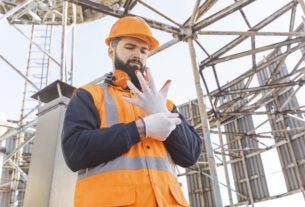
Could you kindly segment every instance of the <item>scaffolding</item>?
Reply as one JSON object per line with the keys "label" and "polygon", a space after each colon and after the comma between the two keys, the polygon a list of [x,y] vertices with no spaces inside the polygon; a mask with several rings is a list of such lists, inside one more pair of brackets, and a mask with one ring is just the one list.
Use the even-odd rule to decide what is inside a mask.
{"label": "scaffolding", "polygon": [[[138,16],[133,13],[133,8],[140,5],[164,19],[167,23],[141,16],[153,28],[172,35],[172,39],[163,44],[148,56],[155,55],[180,42],[187,42],[189,51],[197,98],[179,106],[179,110],[189,121],[199,133],[203,142],[203,150],[197,163],[178,175],[187,177],[190,204],[194,207],[219,207],[224,206],[220,186],[226,186],[229,206],[249,205],[301,192],[305,200],[305,128],[304,107],[298,103],[298,95],[304,84],[305,37],[304,20],[297,22],[298,12],[305,13],[305,5],[303,0],[289,0],[276,11],[271,11],[253,25],[247,13],[249,7],[256,4],[259,0],[235,0],[211,13],[214,7],[221,5],[221,1],[214,0],[192,1],[193,11],[183,23],[179,23],[151,5],[141,0],[107,1],[74,0],[62,1],[57,0],[41,1],[13,1],[0,1],[0,21],[7,19],[12,26],[30,41],[26,73],[22,72],[0,53],[0,58],[4,61],[25,80],[20,120],[10,122],[14,125],[0,139],[5,142],[6,150],[3,166],[0,197],[1,206],[22,206],[31,152],[31,147],[34,141],[36,119],[32,116],[40,103],[28,104],[26,100],[31,96],[31,91],[36,92],[49,84],[49,69],[51,63],[60,69],[56,78],[73,85],[75,58],[75,42],[76,25],[101,18],[107,15],[119,18],[127,15]],[[288,192],[276,195],[270,195],[262,155],[271,150],[277,151]],[[226,63],[242,61],[249,56],[252,67],[223,84],[220,69]],[[222,21],[237,12],[246,27],[235,31],[209,30],[210,26]],[[223,45],[217,51],[210,53],[202,42],[202,38],[207,36],[220,37],[230,37],[231,41]],[[56,25],[61,26],[61,53],[59,61],[51,55],[52,37],[52,28]],[[290,14],[288,31],[271,31],[267,28],[282,16]],[[298,52],[301,52],[301,57],[291,69],[286,64],[287,60]],[[32,25],[30,37],[19,28],[18,24]],[[217,174],[219,166],[224,168],[225,183],[219,181]],[[260,45],[259,40],[262,37],[270,38],[266,44]],[[259,115],[267,119],[257,124],[256,120]],[[91,83],[101,82],[102,76]],[[71,42],[69,45],[67,35],[71,35]],[[272,38],[281,40],[277,42],[271,41]],[[71,47],[69,56],[67,47]],[[40,56],[34,56],[36,51]],[[242,48],[236,52],[235,48]],[[266,127],[270,131],[263,131]],[[217,143],[212,141],[216,137]],[[198,58],[203,60],[197,63]],[[246,42],[247,47],[243,47]]]}

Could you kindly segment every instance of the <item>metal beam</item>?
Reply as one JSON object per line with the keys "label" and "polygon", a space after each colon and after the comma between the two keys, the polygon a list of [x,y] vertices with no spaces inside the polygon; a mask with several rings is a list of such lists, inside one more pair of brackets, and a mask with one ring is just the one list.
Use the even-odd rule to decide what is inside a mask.
{"label": "metal beam", "polygon": [[193,39],[189,37],[188,42],[190,55],[192,66],[195,85],[198,99],[198,103],[201,122],[201,126],[203,131],[205,142],[207,153],[208,160],[209,164],[209,168],[211,175],[211,183],[213,190],[213,195],[216,207],[223,207],[222,202],[221,195],[218,183],[218,179],[216,170],[215,163],[211,141],[210,136],[208,119],[206,111],[206,106],[203,99],[202,89],[200,83],[199,69],[196,60],[196,54],[195,49],[193,43]]}
{"label": "metal beam", "polygon": [[226,158],[224,154],[224,150],[223,139],[221,129],[220,122],[218,119],[217,124],[217,126],[218,132],[221,151],[223,163],[224,165],[224,169],[226,181],[228,188],[228,190],[227,188],[230,203],[230,207],[234,207],[233,199],[231,190],[231,186],[229,176],[227,162]]}
{"label": "metal beam", "polygon": [[149,53],[148,57],[150,57],[170,47],[174,45],[179,42],[181,41],[177,38],[175,38],[163,44],[151,52]]}
{"label": "metal beam", "polygon": [[[217,3],[218,0],[207,0],[203,2],[201,6],[199,6],[198,13],[196,18],[194,22],[195,22],[204,14],[216,3]],[[189,17],[183,24],[183,26],[185,26],[189,25],[189,23],[191,19],[191,17]]]}
{"label": "metal beam", "polygon": [[203,35],[223,35],[227,36],[231,35],[236,36],[236,35],[241,36],[290,36],[301,37],[305,37],[305,32],[266,32],[248,31],[199,31],[198,34]]}
{"label": "metal beam", "polygon": [[207,66],[211,66],[216,64],[219,63],[235,59],[250,55],[254,55],[254,54],[266,51],[271,49],[278,48],[283,46],[287,46],[287,45],[296,43],[300,42],[304,42],[305,38],[304,37],[300,37],[298,38],[292,39],[276,43],[258,48],[238,53],[220,58],[210,61],[205,65]]}
{"label": "metal beam", "polygon": [[[297,2],[293,1],[291,1],[280,9],[254,26],[248,31],[257,31],[261,29],[267,25],[272,22],[280,16],[287,12],[297,4]],[[201,62],[199,66],[201,70],[204,68],[206,63],[213,59],[215,59],[227,52],[243,41],[248,37],[246,36],[239,36],[239,37],[230,42],[230,43],[226,45],[206,59],[202,61]]]}
{"label": "metal beam", "polygon": [[206,27],[222,18],[246,6],[255,1],[256,0],[241,0],[237,2],[236,2],[233,4],[214,14],[208,17],[194,25],[193,30],[194,31],[198,31],[203,28]]}
{"label": "metal beam", "polygon": [[269,115],[286,114],[294,114],[305,113],[305,110],[290,110],[276,111],[272,112],[262,111],[256,111],[246,110],[244,111],[239,111],[223,112],[218,112],[219,116],[228,115],[232,115],[236,116],[241,115]]}
{"label": "metal beam", "polygon": [[[296,51],[305,46],[305,43],[302,43],[281,54],[274,58],[267,61],[261,61],[261,62],[257,64],[257,68],[256,70],[257,72],[263,69],[269,65],[277,61],[283,57],[287,56],[292,53]],[[221,90],[225,90],[250,76],[256,73],[251,69],[250,69],[237,78],[230,82],[226,84],[221,87]],[[211,91],[210,95],[213,95],[219,92],[220,91],[216,90],[212,92]]]}
{"label": "metal beam", "polygon": [[304,15],[305,13],[305,4],[303,0],[297,0],[301,7],[303,12]]}
{"label": "metal beam", "polygon": [[39,50],[50,58],[53,62],[59,66],[60,66],[60,63],[54,59],[51,55],[42,48],[39,46],[40,45],[31,40],[31,38],[30,38],[22,31],[17,27],[15,25],[11,25],[19,32],[21,32],[19,33],[35,45]]}
{"label": "metal beam", "polygon": [[[114,17],[120,18],[124,16],[125,16],[124,11],[116,10],[112,9],[109,7],[105,5],[91,1],[87,0],[64,0],[67,1],[77,4],[77,5],[92,9]],[[140,17],[143,18],[152,28],[157,29],[166,32],[174,34],[178,34],[182,35],[180,28],[176,27],[163,23],[149,19],[150,18]],[[130,16],[137,16],[139,15],[129,14],[127,15]]]}
{"label": "metal beam", "polygon": [[67,44],[67,31],[68,7],[68,3],[70,3],[66,1],[62,1],[62,12],[63,10],[62,17],[62,31],[61,48],[61,56],[60,73],[60,80],[66,82],[67,82],[67,78],[66,63]]}
{"label": "metal beam", "polygon": [[18,69],[11,63],[5,58],[0,54],[0,58],[5,62],[15,71],[26,81],[34,87],[37,91],[40,90],[33,82],[29,79]]}
{"label": "metal beam", "polygon": [[20,173],[20,175],[25,179],[23,180],[27,181],[27,177],[28,178],[26,173],[17,165],[11,160],[9,158],[8,162],[16,171]]}
{"label": "metal beam", "polygon": [[13,8],[7,12],[2,16],[0,18],[0,22],[4,19],[5,19],[12,15],[18,11],[32,2],[34,1],[32,0],[28,0],[26,1],[25,1],[17,6]]}
{"label": "metal beam", "polygon": [[37,120],[36,118],[35,120],[34,120],[30,122],[25,125],[10,131],[0,137],[0,142],[4,140],[12,137],[18,134],[23,131],[24,131],[29,128],[34,127],[36,126]]}
{"label": "metal beam", "polygon": [[181,27],[182,25],[178,23],[171,18],[162,13],[148,4],[142,1],[142,0],[138,0],[135,2],[138,2],[147,8],[161,16],[167,20],[171,22],[176,25],[176,26]]}
{"label": "metal beam", "polygon": [[26,141],[22,143],[18,146],[8,155],[3,159],[3,164],[5,164],[7,162],[17,153],[26,145],[28,144],[35,139],[35,136],[31,136],[33,137],[27,139]]}
{"label": "metal beam", "polygon": [[202,0],[196,0],[194,8],[189,22],[188,21],[188,26],[191,27],[194,25],[195,21],[195,20],[197,17],[197,16],[199,9],[199,5],[201,1]]}
{"label": "metal beam", "polygon": [[268,90],[275,88],[276,89],[284,87],[292,86],[296,86],[297,85],[301,86],[305,84],[305,80],[299,80],[295,81],[291,81],[278,83],[269,84],[255,87],[239,89],[227,91],[221,91],[218,93],[214,95],[214,97],[218,97],[226,95],[235,94],[241,94],[245,93],[258,92]]}

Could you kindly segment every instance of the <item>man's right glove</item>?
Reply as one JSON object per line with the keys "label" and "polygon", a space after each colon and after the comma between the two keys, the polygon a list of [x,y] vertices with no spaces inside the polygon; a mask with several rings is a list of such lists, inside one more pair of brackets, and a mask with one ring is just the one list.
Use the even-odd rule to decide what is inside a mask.
{"label": "man's right glove", "polygon": [[143,120],[145,124],[145,135],[157,140],[161,141],[165,141],[171,132],[175,129],[177,125],[181,123],[181,120],[178,113],[170,113],[164,112],[166,113],[160,113],[152,114],[143,118]]}
{"label": "man's right glove", "polygon": [[136,72],[136,75],[140,83],[142,90],[141,92],[129,79],[127,82],[128,87],[138,96],[135,99],[126,97],[122,97],[124,100],[128,102],[136,105],[143,109],[148,115],[156,113],[167,112],[169,112],[166,105],[167,100],[167,95],[171,81],[169,80],[164,84],[160,91],[157,90],[155,86],[153,78],[151,72],[149,68],[147,68],[147,70],[148,82],[146,82],[143,76],[140,72]]}

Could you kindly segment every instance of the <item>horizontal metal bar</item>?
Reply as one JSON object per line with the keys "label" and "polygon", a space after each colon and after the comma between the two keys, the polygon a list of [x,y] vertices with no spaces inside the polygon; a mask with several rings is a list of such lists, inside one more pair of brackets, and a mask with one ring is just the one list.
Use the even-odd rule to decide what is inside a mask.
{"label": "horizontal metal bar", "polygon": [[[274,58],[267,61],[262,61],[258,64],[257,65],[256,72],[257,72],[264,69],[265,68],[269,65],[281,59],[282,58],[287,56],[298,50],[303,47],[305,47],[305,43],[300,43],[300,44],[281,54]],[[250,69],[244,73],[230,82],[226,84],[221,87],[221,90],[224,90],[229,88],[250,76],[256,73],[251,69]],[[215,95],[213,94],[219,93],[219,90],[217,89],[214,91],[210,92],[210,95]]]}
{"label": "horizontal metal bar", "polygon": [[254,92],[262,91],[271,89],[275,88],[279,88],[291,86],[295,86],[297,85],[302,86],[305,84],[305,80],[300,80],[296,81],[291,81],[279,83],[277,83],[265,85],[260,86],[256,87],[240,89],[227,91],[221,91],[218,93],[212,96],[213,97],[218,97],[226,95],[235,94],[240,94]]}
{"label": "horizontal metal bar", "polygon": [[264,46],[259,48],[253,49],[246,51],[223,57],[212,60],[207,63],[206,62],[206,67],[210,66],[227,61],[239,58],[250,55],[254,55],[254,54],[266,51],[272,49],[277,48],[291,44],[292,44],[300,42],[304,42],[305,38],[301,37],[297,37],[299,38],[292,39],[269,45]]}
{"label": "horizontal metal bar", "polygon": [[25,125],[15,129],[13,129],[8,132],[0,137],[0,142],[4,140],[12,137],[23,131],[24,131],[29,128],[34,127],[36,126],[37,120],[36,118],[35,120],[34,120],[30,122]]}
{"label": "horizontal metal bar", "polygon": [[292,114],[305,113],[305,110],[290,110],[276,111],[272,112],[262,111],[256,111],[258,112],[248,110],[247,111],[243,111],[221,112],[217,112],[220,117],[224,115],[273,115],[282,114],[284,115],[289,113]]}
{"label": "horizontal metal bar", "polygon": [[[77,5],[86,7],[91,9],[97,11],[101,12],[105,14],[119,18],[125,16],[124,11],[116,10],[112,9],[109,7],[105,5],[91,1],[87,0],[64,0],[66,1],[77,4]],[[144,19],[152,28],[156,29],[170,33],[175,34],[180,34],[182,35],[180,28],[169,25],[156,21],[144,17],[138,16]],[[128,16],[137,16],[139,15],[130,14],[129,12]]]}
{"label": "horizontal metal bar", "polygon": [[211,31],[199,31],[198,34],[203,35],[228,35],[251,36],[290,36],[301,37],[305,37],[305,32],[266,32],[248,31]]}
{"label": "horizontal metal bar", "polygon": [[[237,132],[233,132],[223,131],[220,133],[227,135],[237,136],[246,137],[250,137],[265,138],[273,138],[270,136],[265,136],[257,134],[248,134],[248,131],[247,133]],[[215,131],[211,130],[210,133],[214,134],[218,134],[218,131]]]}
{"label": "horizontal metal bar", "polygon": [[[290,141],[286,140],[284,140],[277,142],[277,143],[267,147],[265,149],[251,153],[250,153],[245,156],[246,158],[250,158],[254,156],[258,155],[262,153],[283,145],[288,143]],[[226,163],[228,164],[233,164],[237,162],[241,161],[241,159],[233,159],[235,160],[231,160]],[[292,141],[297,139],[300,137],[294,137],[289,140]],[[217,164],[217,167],[224,165],[221,163],[222,164]]]}

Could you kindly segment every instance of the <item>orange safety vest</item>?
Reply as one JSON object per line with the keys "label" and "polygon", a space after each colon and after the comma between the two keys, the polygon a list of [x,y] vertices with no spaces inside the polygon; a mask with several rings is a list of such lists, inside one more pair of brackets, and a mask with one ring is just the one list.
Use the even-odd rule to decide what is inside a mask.
{"label": "orange safety vest", "polygon": [[[148,137],[145,137],[139,142],[131,147],[127,152],[116,158],[106,163],[102,163],[95,167],[80,170],[78,173],[78,180],[76,185],[75,198],[74,202],[76,207],[96,207],[117,206],[140,207],[152,207],[189,206],[182,192],[175,173],[175,165],[166,149],[164,143]],[[89,85],[82,88],[88,91],[92,96],[101,121],[100,128],[106,128],[118,123],[128,123],[146,115],[145,112],[136,106],[123,100],[122,96],[133,97],[135,96],[131,91],[125,90],[120,86],[115,86],[104,83],[100,85]],[[173,107],[173,103],[168,100],[167,105],[170,111]],[[120,71],[115,71],[115,75],[120,74]],[[116,83],[120,83],[119,79],[117,79]]]}

